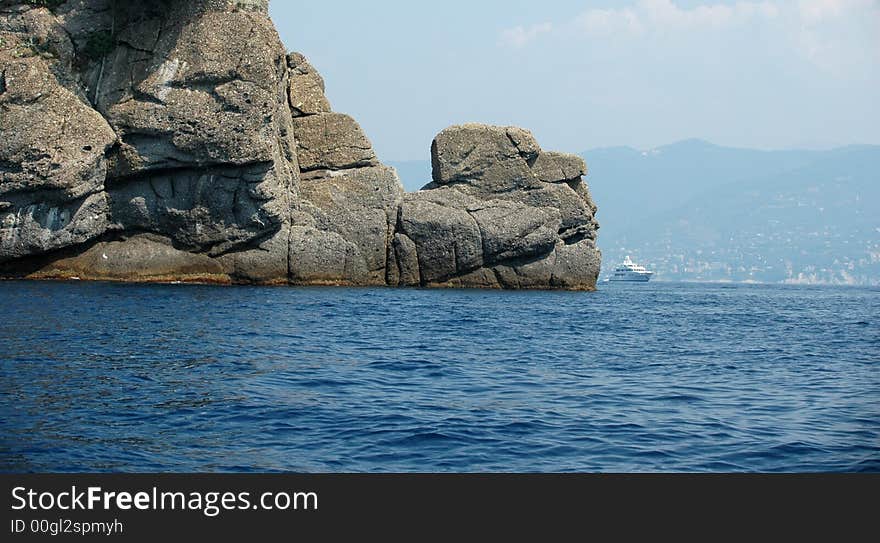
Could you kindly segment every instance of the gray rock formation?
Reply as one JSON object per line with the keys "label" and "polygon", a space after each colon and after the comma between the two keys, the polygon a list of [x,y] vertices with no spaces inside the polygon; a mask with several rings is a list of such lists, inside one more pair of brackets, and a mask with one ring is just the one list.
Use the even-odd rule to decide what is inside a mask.
{"label": "gray rock formation", "polygon": [[329,104],[323,93],[323,80],[300,54],[292,53],[286,58],[291,70],[289,97],[293,120],[296,151],[300,171],[290,243],[290,259],[291,281],[295,283],[330,285],[385,285],[389,259],[389,252],[398,207],[403,195],[403,189],[395,171],[380,164],[370,142],[357,122],[348,115],[331,112]]}
{"label": "gray rock formation", "polygon": [[103,234],[109,226],[108,201],[104,188],[108,167],[107,153],[116,140],[113,130],[97,111],[87,101],[72,71],[73,49],[62,27],[46,8],[36,9],[4,2],[0,9],[0,123],[0,262],[44,253],[89,241]]}
{"label": "gray rock formation", "polygon": [[591,289],[598,274],[596,208],[582,179],[587,169],[579,157],[542,151],[529,131],[467,124],[442,131],[432,145],[433,181],[419,193],[405,194],[394,170],[381,164],[360,125],[348,115],[332,112],[321,76],[300,53],[286,54],[268,16],[266,0],[149,0],[142,2],[79,0],[44,2],[0,0],[0,272],[3,276],[138,281],[241,282],[271,284],[430,286]]}
{"label": "gray rock formation", "polygon": [[[511,127],[473,125],[454,126],[439,133],[432,146],[433,180],[424,190],[406,196],[400,209],[397,230],[399,234],[398,269],[413,268],[413,253],[420,269],[420,283],[429,286],[593,289],[598,276],[601,258],[595,244],[598,224],[595,220],[595,206],[581,177],[587,172],[585,162],[577,156],[543,152],[529,131]],[[412,283],[411,274],[401,284]]]}
{"label": "gray rock formation", "polygon": [[35,2],[4,2],[2,23],[4,91],[0,96],[4,116],[2,157],[0,262],[79,247],[88,242],[142,232],[156,234],[176,249],[213,257],[255,246],[290,225],[290,188],[297,180],[292,119],[288,105],[288,75],[285,52],[267,15],[267,2],[180,1],[118,2],[111,0],[52,2],[53,12]]}
{"label": "gray rock formation", "polygon": [[287,58],[290,81],[289,94],[290,106],[294,117],[298,117],[331,112],[331,107],[325,95],[325,86],[323,78],[308,62],[302,54],[294,52],[289,54]]}

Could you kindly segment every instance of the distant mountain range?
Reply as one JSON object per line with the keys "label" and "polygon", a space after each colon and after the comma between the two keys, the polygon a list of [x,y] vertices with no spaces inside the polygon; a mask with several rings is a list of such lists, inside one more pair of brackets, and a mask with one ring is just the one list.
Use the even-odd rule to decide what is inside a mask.
{"label": "distant mountain range", "polygon": [[[656,272],[658,280],[735,281],[880,285],[880,146],[852,146],[826,151],[795,150],[767,151],[722,147],[700,140],[688,140],[646,151],[625,147],[601,148],[584,152],[590,171],[587,179],[599,208],[598,217],[602,226],[599,237],[606,272],[628,255]],[[431,180],[430,161],[394,162],[407,190],[416,190]]]}

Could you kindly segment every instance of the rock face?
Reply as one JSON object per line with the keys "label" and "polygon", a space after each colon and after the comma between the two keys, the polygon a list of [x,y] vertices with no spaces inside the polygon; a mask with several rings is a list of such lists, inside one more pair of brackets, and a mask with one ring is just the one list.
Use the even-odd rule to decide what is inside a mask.
{"label": "rock face", "polygon": [[121,3],[114,0],[0,1],[0,274],[7,277],[95,279],[99,280],[241,282],[272,284],[433,286],[593,289],[599,269],[594,206],[582,178],[587,168],[579,157],[542,151],[530,133],[519,128],[464,125],[441,131],[432,145],[433,181],[420,192],[405,195],[395,171],[381,164],[363,130],[352,117],[332,111],[321,76],[300,53],[286,54],[268,15],[267,0],[153,0]]}
{"label": "rock face", "polygon": [[396,213],[403,196],[403,188],[394,169],[381,165],[369,141],[358,123],[347,114],[333,113],[323,91],[323,79],[299,53],[291,53],[286,59],[291,71],[289,90],[290,110],[292,114],[299,175],[289,253],[291,282],[301,284],[340,285],[386,285],[390,242],[393,235]]}
{"label": "rock face", "polygon": [[433,182],[420,192],[406,195],[398,216],[397,256],[401,284],[416,284],[414,274],[402,271],[419,268],[419,284],[433,286],[594,289],[599,272],[600,256],[595,244],[598,225],[594,218],[596,210],[581,176],[587,173],[584,161],[577,156],[543,152],[530,132],[514,127],[497,127],[472,124],[448,128],[437,136],[432,145]]}
{"label": "rock face", "polygon": [[108,169],[107,153],[116,140],[115,133],[101,115],[88,103],[73,71],[73,48],[63,28],[47,9],[35,9],[6,2],[0,4],[0,126],[0,262],[42,253],[87,242],[103,234],[109,226],[109,205],[104,185]]}

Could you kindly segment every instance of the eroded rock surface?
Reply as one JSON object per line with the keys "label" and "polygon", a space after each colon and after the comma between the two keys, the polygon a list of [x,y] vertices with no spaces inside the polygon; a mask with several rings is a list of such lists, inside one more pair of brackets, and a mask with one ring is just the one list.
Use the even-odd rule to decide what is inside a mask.
{"label": "eroded rock surface", "polygon": [[0,154],[2,229],[0,233],[0,262],[75,247],[101,239],[141,232],[165,236],[177,249],[213,257],[256,246],[290,225],[290,188],[297,180],[292,118],[288,104],[288,72],[285,52],[267,14],[267,2],[225,2],[216,0],[121,2],[110,0],[83,0],[56,3],[52,11],[33,2],[3,2],[2,36],[3,90],[0,99],[3,115]]}
{"label": "eroded rock surface", "polygon": [[104,234],[109,225],[107,197],[104,188],[108,167],[107,153],[116,140],[113,130],[98,112],[93,109],[77,85],[72,66],[73,45],[49,9],[0,3],[0,262],[31,256],[90,241]]}
{"label": "eroded rock surface", "polygon": [[593,289],[599,268],[594,205],[582,177],[587,169],[580,157],[543,151],[528,130],[470,124],[441,131],[432,145],[433,179],[421,192],[405,194],[395,171],[381,164],[365,132],[351,116],[332,111],[322,77],[301,53],[286,53],[268,16],[268,2],[261,0],[148,0],[141,2],[74,0],[48,3],[0,0],[0,272],[3,276],[141,281],[248,282],[270,284],[437,286]]}
{"label": "eroded rock surface", "polygon": [[598,225],[595,219],[596,208],[581,177],[587,172],[585,162],[578,156],[543,152],[531,133],[519,128],[469,124],[446,129],[437,136],[432,146],[433,182],[420,192],[406,195],[399,214],[398,232],[406,238],[399,259],[399,269],[412,268],[412,253],[416,253],[421,284],[431,286],[593,289],[599,272],[600,256],[595,244]]}
{"label": "eroded rock surface", "polygon": [[381,165],[368,139],[359,124],[351,116],[332,112],[323,91],[323,80],[314,68],[299,53],[291,53],[286,61],[291,68],[289,98],[293,119],[300,175],[290,249],[291,280],[296,283],[342,285],[386,285],[389,268],[396,269],[396,261],[388,262],[398,208],[403,196],[403,187],[394,169]]}

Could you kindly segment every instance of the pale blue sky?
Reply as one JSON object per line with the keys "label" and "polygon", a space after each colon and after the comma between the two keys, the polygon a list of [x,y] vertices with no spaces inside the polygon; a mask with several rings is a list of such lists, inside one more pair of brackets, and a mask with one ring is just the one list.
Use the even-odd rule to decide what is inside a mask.
{"label": "pale blue sky", "polygon": [[637,0],[630,2],[558,0],[446,0],[442,2],[325,0],[312,2],[271,1],[271,14],[288,49],[303,52],[324,76],[333,110],[352,114],[362,124],[383,160],[427,159],[432,136],[448,125],[468,121],[518,125],[531,129],[546,149],[576,152],[595,147],[625,145],[644,149],[696,136],[723,145],[763,148],[826,147],[852,143],[880,143],[880,0],[709,1]]}

